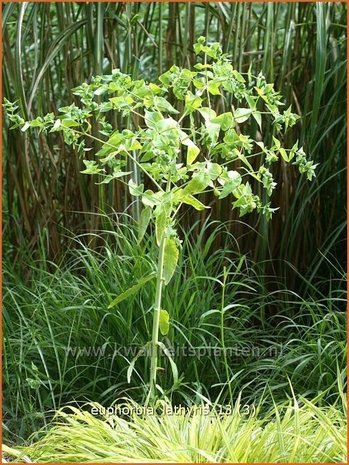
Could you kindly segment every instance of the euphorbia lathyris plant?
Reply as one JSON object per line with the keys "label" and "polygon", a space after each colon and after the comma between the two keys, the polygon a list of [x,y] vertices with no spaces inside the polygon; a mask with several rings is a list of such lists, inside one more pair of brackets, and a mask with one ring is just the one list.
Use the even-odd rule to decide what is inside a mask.
{"label": "euphorbia lathyris plant", "polygon": [[[51,113],[27,122],[16,113],[17,107],[6,100],[5,105],[10,120],[24,131],[33,126],[44,132],[62,131],[66,143],[75,146],[83,156],[89,149],[90,139],[97,139],[102,144],[93,161],[84,159],[85,169],[82,173],[99,175],[105,184],[117,178],[128,183],[129,194],[140,199],[144,207],[139,220],[140,239],[150,223],[154,221],[156,241],[159,249],[157,270],[111,302],[110,307],[116,305],[151,279],[157,279],[153,318],[149,398],[155,398],[159,346],[166,352],[166,348],[159,340],[159,331],[165,335],[169,325],[169,315],[161,306],[163,287],[169,283],[176,267],[180,244],[176,229],[176,217],[183,203],[199,210],[207,208],[196,196],[211,189],[219,200],[231,195],[233,208],[238,208],[241,216],[254,210],[270,218],[275,209],[253,192],[250,177],[262,184],[268,199],[276,187],[270,167],[281,157],[285,162],[293,162],[310,181],[314,175],[315,165],[306,159],[304,151],[295,144],[290,150],[281,145],[282,133],[299,118],[288,109],[282,112],[280,96],[261,74],[254,76],[249,72],[244,76],[234,69],[218,43],[207,45],[201,36],[193,47],[200,61],[191,70],[174,66],[160,76],[157,84],[133,79],[117,70],[108,75],[94,77],[90,84],[85,83],[73,90],[74,94],[80,97],[81,104],[61,108],[58,117]],[[274,126],[274,134],[271,144],[253,140],[241,131],[241,125],[251,118],[255,121],[261,134],[267,121]],[[151,189],[145,189],[143,183],[134,183],[131,171],[127,171],[128,159],[150,180]],[[113,112],[119,113],[124,123],[124,128],[113,128],[109,121]],[[218,115],[212,108],[219,98],[231,110]],[[92,131],[92,120],[97,120],[99,135]],[[251,162],[252,157],[257,157],[258,169]],[[177,370],[170,357],[174,377]]]}

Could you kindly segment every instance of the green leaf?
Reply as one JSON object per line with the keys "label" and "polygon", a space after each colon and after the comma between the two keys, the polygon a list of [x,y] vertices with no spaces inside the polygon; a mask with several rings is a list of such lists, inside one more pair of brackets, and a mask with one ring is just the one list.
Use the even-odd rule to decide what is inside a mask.
{"label": "green leaf", "polygon": [[211,178],[209,174],[203,172],[199,172],[199,173],[194,174],[192,178],[189,182],[184,188],[183,190],[185,195],[190,194],[197,194],[203,192],[206,188],[211,182]]}
{"label": "green leaf", "polygon": [[279,152],[284,160],[287,162],[289,162],[290,161],[286,151],[284,148],[280,147],[279,150]]}
{"label": "green leaf", "polygon": [[113,174],[112,172],[112,177],[115,178],[119,178],[133,173],[134,172],[130,171],[127,172],[114,170]]}
{"label": "green leaf", "polygon": [[[39,118],[32,120],[30,123],[30,127],[35,127],[44,128],[45,124],[42,122],[40,118]],[[64,126],[63,122],[67,120],[62,120],[62,125]],[[75,126],[79,126],[78,122],[77,124],[76,122]]]}
{"label": "green leaf", "polygon": [[200,152],[200,150],[189,138],[188,141],[189,143],[185,144],[188,145],[187,154],[187,165],[191,165],[195,160]]}
{"label": "green leaf", "polygon": [[165,133],[172,130],[177,129],[178,131],[178,123],[172,118],[166,118],[157,122],[154,127],[159,133]]}
{"label": "green leaf", "polygon": [[[111,160],[116,157],[119,153],[119,151],[116,151],[112,149],[110,150],[108,149],[103,152],[105,153],[103,154],[108,155],[103,158],[100,158],[100,162],[104,164],[106,164]],[[102,154],[102,152],[100,151],[95,155],[101,156]]]}
{"label": "green leaf", "polygon": [[238,82],[243,83],[245,82],[245,80],[241,74],[236,70],[233,70],[233,74],[235,78]]}
{"label": "green leaf", "polygon": [[146,276],[145,276],[139,280],[137,284],[136,284],[117,296],[109,305],[108,307],[109,309],[115,306],[136,293],[148,282],[153,279],[156,275],[156,272],[153,272]]}
{"label": "green leaf", "polygon": [[191,195],[187,195],[183,197],[182,197],[180,201],[193,207],[197,210],[200,211],[206,208],[211,208],[204,205],[204,204],[193,196]]}
{"label": "green leaf", "polygon": [[240,186],[242,180],[241,175],[236,171],[232,170],[227,172],[227,177],[225,177],[218,180],[222,183],[224,183],[223,188],[218,198],[222,199],[226,197],[232,193],[236,188]]}
{"label": "green leaf", "polygon": [[77,127],[81,125],[77,122],[73,120],[69,119],[62,119],[61,122],[63,127],[68,127],[66,128],[73,127]]}
{"label": "green leaf", "polygon": [[131,178],[128,183],[130,194],[137,197],[142,195],[144,189],[144,185],[143,184],[137,185]]}
{"label": "green leaf", "polygon": [[138,236],[138,240],[139,242],[143,239],[151,218],[152,216],[152,210],[150,207],[146,207],[142,210],[139,221]]}
{"label": "green leaf", "polygon": [[163,336],[167,335],[169,331],[169,315],[167,311],[162,309],[160,311],[160,316],[159,325],[160,331]]}
{"label": "green leaf", "polygon": [[108,175],[106,175],[104,179],[99,183],[95,183],[98,184],[107,184],[111,181],[118,178],[132,174],[132,172],[131,171],[127,172],[122,171],[115,168],[112,174]]}
{"label": "green leaf", "polygon": [[262,122],[261,113],[257,111],[254,111],[252,114],[253,117],[257,123],[260,129],[262,129]]}
{"label": "green leaf", "polygon": [[[57,119],[54,124],[51,130],[50,131],[50,132],[54,132],[59,130],[60,129],[62,124],[60,119]],[[22,129],[23,131],[23,128]]]}
{"label": "green leaf", "polygon": [[128,95],[121,95],[123,96],[113,97],[109,99],[112,104],[114,109],[122,109],[127,108],[134,103],[134,101],[132,97]]}
{"label": "green leaf", "polygon": [[207,86],[209,93],[211,93],[213,95],[221,95],[220,88],[220,82],[215,80],[213,80],[208,82],[208,88]]}
{"label": "green leaf", "polygon": [[233,116],[231,112],[226,112],[210,120],[213,123],[219,124],[222,130],[226,131],[234,126],[234,120]]}
{"label": "green leaf", "polygon": [[207,64],[198,63],[194,65],[194,68],[200,71],[206,69],[212,69],[213,67],[212,65],[205,63]]}
{"label": "green leaf", "polygon": [[[200,90],[204,88],[205,86],[205,79],[203,78],[199,78],[201,79],[194,79],[193,82],[194,86],[198,89]],[[195,65],[194,67],[196,67]]]}
{"label": "green leaf", "polygon": [[164,284],[166,285],[169,283],[173,275],[178,261],[179,253],[175,239],[171,238],[167,238],[165,239],[164,262],[163,270]]}
{"label": "green leaf", "polygon": [[177,114],[180,113],[163,97],[155,96],[154,99],[154,105],[158,110],[162,112],[164,111],[165,112]]}
{"label": "green leaf", "polygon": [[154,193],[151,189],[150,191],[149,189],[145,191],[142,196],[142,203],[146,206],[153,207],[159,205],[160,203],[161,192],[158,192]]}
{"label": "green leaf", "polygon": [[206,41],[206,38],[204,36],[200,36],[195,44],[193,44],[194,51],[196,55],[200,53]]}
{"label": "green leaf", "polygon": [[23,132],[27,131],[27,129],[32,125],[28,122],[24,122],[26,123],[22,126],[21,131]]}
{"label": "green leaf", "polygon": [[222,168],[223,169],[218,163],[213,163],[209,161],[207,161],[206,164],[206,173],[210,175],[211,180],[215,180],[222,172]]}
{"label": "green leaf", "polygon": [[205,123],[206,129],[206,133],[209,137],[210,138],[210,142],[213,146],[217,141],[219,136],[220,129],[220,125],[215,123],[213,123],[210,121],[206,121]]}
{"label": "green leaf", "polygon": [[234,190],[233,194],[237,199],[233,204],[233,208],[239,208],[239,216],[241,217],[248,213],[252,212],[257,206],[258,196],[253,195],[252,189],[250,184],[247,181],[246,184],[241,184],[238,188]]}
{"label": "green leaf", "polygon": [[255,111],[256,109],[257,102],[258,96],[257,98],[250,95],[246,95],[246,101],[248,102],[250,109]]}
{"label": "green leaf", "polygon": [[192,206],[197,210],[202,210],[206,208],[211,208],[209,207],[204,205],[203,203],[193,196],[185,193],[184,189],[180,188],[180,189],[175,190],[173,197],[173,203],[177,205],[179,203],[183,203]]}
{"label": "green leaf", "polygon": [[234,118],[237,123],[240,124],[248,120],[251,115],[253,112],[254,111],[248,108],[239,108],[234,111]]}
{"label": "green leaf", "polygon": [[149,86],[150,90],[155,94],[158,94],[162,92],[162,91],[161,87],[153,83],[150,83]]}
{"label": "green leaf", "polygon": [[159,112],[152,112],[145,110],[145,122],[148,128],[154,129],[159,121],[163,119],[163,117],[161,113]]}
{"label": "green leaf", "polygon": [[125,138],[123,134],[117,131],[115,131],[110,137],[102,146],[102,147],[96,154],[96,156],[100,157],[104,157],[104,160],[108,160],[108,156],[112,154],[113,152],[113,156],[119,153],[121,145],[125,140]]}
{"label": "green leaf", "polygon": [[163,84],[166,89],[171,85],[172,81],[171,76],[172,78],[172,71],[170,70],[166,71],[166,72],[159,76],[159,81]]}
{"label": "green leaf", "polygon": [[94,91],[94,95],[100,96],[101,95],[102,95],[108,91],[109,87],[107,84],[104,84],[99,87]]}
{"label": "green leaf", "polygon": [[156,209],[154,213],[156,214],[155,226],[156,240],[159,247],[165,231],[167,223],[167,217],[166,212],[162,205],[160,204]]}
{"label": "green leaf", "polygon": [[201,107],[202,101],[203,100],[199,97],[193,94],[190,91],[186,94],[185,99],[185,113],[188,114],[192,113],[194,111],[200,107]]}
{"label": "green leaf", "polygon": [[114,178],[112,175],[106,175],[102,181],[98,183],[96,183],[97,185],[106,184],[110,183]]}
{"label": "green leaf", "polygon": [[195,160],[197,156],[200,152],[200,150],[196,145],[190,138],[188,134],[181,130],[179,130],[179,135],[181,142],[183,145],[188,147],[187,152],[187,165],[191,165]]}
{"label": "green leaf", "polygon": [[175,385],[178,381],[178,370],[176,365],[173,359],[169,350],[168,349],[162,342],[158,341],[158,343],[159,347],[163,350],[164,354],[168,357],[171,367],[173,378],[174,383]]}
{"label": "green leaf", "polygon": [[103,171],[102,169],[98,167],[98,165],[96,161],[87,160],[83,160],[83,162],[86,167],[86,169],[80,172],[83,174],[97,174]]}
{"label": "green leaf", "polygon": [[279,150],[281,146],[281,142],[276,138],[273,136],[273,139],[276,149]]}
{"label": "green leaf", "polygon": [[135,362],[137,361],[139,357],[145,354],[145,350],[149,344],[148,342],[144,347],[141,348],[131,362],[129,367],[127,371],[127,382],[130,383],[131,381],[131,376],[135,366]]}
{"label": "green leaf", "polygon": [[205,120],[205,121],[209,121],[216,117],[216,112],[213,110],[207,107],[203,107],[198,109],[199,113],[202,115]]}
{"label": "green leaf", "polygon": [[127,142],[125,145],[128,151],[133,151],[142,149],[142,145],[140,143],[136,138],[133,138],[128,141]]}
{"label": "green leaf", "polygon": [[205,120],[205,128],[206,128],[205,132],[206,134],[209,138],[212,145],[216,143],[218,138],[221,127],[220,128],[220,124],[218,124],[211,121],[216,118],[216,114],[215,111],[209,108],[205,107],[202,108],[198,110]]}

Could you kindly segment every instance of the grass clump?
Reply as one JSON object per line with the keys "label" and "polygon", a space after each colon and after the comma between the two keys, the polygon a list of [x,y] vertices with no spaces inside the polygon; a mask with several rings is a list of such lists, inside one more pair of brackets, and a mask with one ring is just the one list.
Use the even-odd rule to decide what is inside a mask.
{"label": "grass clump", "polygon": [[[258,414],[244,415],[238,400],[230,413],[221,415],[216,407],[211,410],[203,405],[194,412],[173,412],[169,415],[171,404],[163,402],[153,415],[139,414],[141,407],[133,402],[118,405],[119,409],[124,408],[132,412],[129,417],[123,418],[115,412],[110,413],[99,404],[86,404],[84,410],[71,407],[57,411],[52,427],[36,442],[28,446],[16,450],[5,448],[5,452],[18,458],[25,455],[35,462],[45,463],[54,461],[58,463],[85,462],[101,463],[106,462],[114,463],[157,462],[171,463],[224,462],[243,463],[266,462],[270,463],[283,462],[345,462],[346,454],[346,425],[344,413],[334,407],[321,408],[306,399],[295,399],[271,410],[269,414],[260,419]],[[93,410],[99,414],[92,414]]]}

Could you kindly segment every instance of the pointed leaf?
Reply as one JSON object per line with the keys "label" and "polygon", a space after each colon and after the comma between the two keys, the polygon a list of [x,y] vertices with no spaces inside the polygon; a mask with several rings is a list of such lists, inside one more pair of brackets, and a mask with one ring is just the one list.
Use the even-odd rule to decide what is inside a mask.
{"label": "pointed leaf", "polygon": [[189,90],[185,98],[185,110],[186,114],[190,114],[201,106],[202,100],[199,96],[192,94]]}
{"label": "pointed leaf", "polygon": [[144,189],[144,185],[143,184],[137,185],[131,178],[128,183],[130,194],[137,197],[138,196],[142,195]]}
{"label": "pointed leaf", "polygon": [[139,282],[122,293],[117,296],[109,305],[108,307],[109,309],[113,307],[129,297],[129,296],[133,295],[139,291],[147,282],[151,280],[156,276],[156,272],[152,272],[152,273],[148,275],[141,278]]}
{"label": "pointed leaf", "polygon": [[147,344],[145,346],[141,348],[131,362],[129,367],[127,371],[127,382],[130,383],[131,381],[131,376],[135,366],[135,362],[137,361],[140,356],[144,355]]}
{"label": "pointed leaf", "polygon": [[286,151],[284,148],[280,147],[279,150],[279,152],[284,160],[287,162],[289,162],[290,161]]}
{"label": "pointed leaf", "polygon": [[209,174],[202,172],[197,173],[199,174],[194,175],[187,185],[185,186],[183,190],[185,195],[190,194],[195,194],[203,192],[206,188],[211,182],[211,178]]}
{"label": "pointed leaf", "polygon": [[262,129],[262,122],[261,113],[257,111],[254,111],[252,114],[253,117],[257,123],[260,129]]}
{"label": "pointed leaf", "polygon": [[142,196],[142,203],[146,206],[153,207],[159,205],[160,203],[161,192],[155,192],[155,193],[151,190],[149,189],[145,191]]}
{"label": "pointed leaf", "polygon": [[209,175],[211,179],[211,180],[215,180],[222,172],[222,167],[217,163],[213,163],[209,161],[207,161],[206,164],[206,171]]}
{"label": "pointed leaf", "polygon": [[213,81],[209,81],[208,85],[207,89],[208,88],[209,93],[210,93],[213,95],[221,95],[220,88],[220,84],[218,81],[212,80]]}
{"label": "pointed leaf", "polygon": [[164,111],[165,112],[178,114],[179,112],[163,97],[155,96],[154,99],[154,106],[159,110],[162,112]]}
{"label": "pointed leaf", "polygon": [[145,122],[147,126],[148,127],[154,129],[159,121],[163,119],[163,117],[161,113],[159,112],[152,112],[145,110]]}
{"label": "pointed leaf", "polygon": [[211,208],[205,205],[193,196],[191,195],[187,195],[181,198],[181,202],[190,205],[196,209],[196,210],[200,211],[206,208]]}
{"label": "pointed leaf", "polygon": [[242,180],[241,175],[236,171],[232,170],[227,172],[227,174],[226,178],[222,178],[218,180],[220,181],[218,182],[223,183],[223,188],[218,198],[222,199],[226,197],[232,193],[236,188],[240,186]]}
{"label": "pointed leaf", "polygon": [[244,122],[249,119],[253,111],[253,110],[246,108],[239,108],[234,111],[234,117],[235,121],[239,124]]}
{"label": "pointed leaf", "polygon": [[150,221],[152,214],[152,209],[149,207],[144,207],[142,211],[140,217],[139,224],[138,239],[139,243],[143,238],[144,236]]}
{"label": "pointed leaf", "polygon": [[245,82],[245,80],[241,74],[236,70],[232,70],[234,71],[232,72],[235,78],[238,82],[243,83]]}
{"label": "pointed leaf", "polygon": [[214,123],[219,124],[222,130],[226,131],[234,126],[234,120],[233,116],[231,112],[226,112],[212,119],[211,122]]}
{"label": "pointed leaf", "polygon": [[167,285],[170,281],[173,275],[178,261],[179,253],[175,239],[171,238],[166,238],[165,241],[164,262],[163,271],[164,284]]}
{"label": "pointed leaf", "polygon": [[158,343],[159,347],[163,350],[164,353],[168,358],[171,366],[174,383],[175,385],[178,381],[178,370],[176,365],[170,352],[166,346],[163,343],[159,341]]}
{"label": "pointed leaf", "polygon": [[160,208],[160,209],[157,213],[157,209],[162,206],[160,204],[159,207],[155,210],[156,218],[155,222],[155,226],[156,240],[159,247],[161,242],[161,241],[166,228],[167,218],[166,212],[164,208]]}
{"label": "pointed leaf", "polygon": [[188,143],[187,156],[187,165],[191,165],[195,160],[200,152],[200,150],[191,140],[189,145]]}
{"label": "pointed leaf", "polygon": [[216,112],[213,110],[207,107],[203,107],[198,109],[199,113],[202,115],[206,122],[216,117]]}

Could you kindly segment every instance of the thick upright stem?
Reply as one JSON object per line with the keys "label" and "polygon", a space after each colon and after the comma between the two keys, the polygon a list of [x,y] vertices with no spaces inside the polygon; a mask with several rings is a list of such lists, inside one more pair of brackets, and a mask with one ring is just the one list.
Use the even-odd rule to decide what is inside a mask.
{"label": "thick upright stem", "polygon": [[148,398],[155,401],[156,383],[157,368],[158,356],[158,342],[159,328],[161,305],[163,282],[164,281],[163,276],[164,254],[165,248],[165,238],[163,235],[160,245],[159,249],[158,266],[157,274],[156,291],[154,308],[153,323],[152,333],[151,350],[150,382],[150,390]]}
{"label": "thick upright stem", "polygon": [[226,382],[228,383],[228,387],[230,398],[231,405],[233,402],[233,398],[231,385],[230,380],[229,368],[228,363],[227,354],[225,344],[224,320],[225,306],[225,297],[226,285],[228,274],[226,267],[224,267],[223,276],[222,290],[221,311],[221,340],[222,344],[224,361],[226,373]]}

